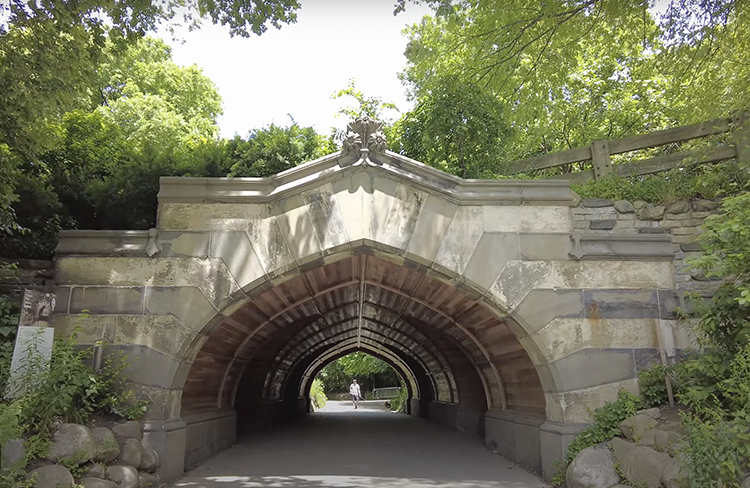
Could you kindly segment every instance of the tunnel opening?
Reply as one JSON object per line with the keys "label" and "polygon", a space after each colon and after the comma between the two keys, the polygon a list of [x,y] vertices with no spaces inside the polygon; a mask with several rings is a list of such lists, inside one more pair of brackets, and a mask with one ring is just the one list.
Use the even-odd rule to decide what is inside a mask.
{"label": "tunnel opening", "polygon": [[[537,369],[513,331],[520,330],[514,319],[493,309],[466,283],[453,281],[404,258],[388,256],[365,246],[329,262],[319,263],[255,292],[251,298],[234,306],[213,323],[193,351],[182,394],[181,415],[187,426],[185,466],[192,466],[233,444],[238,439],[312,412],[309,393],[313,380],[329,362],[356,352],[367,353],[393,367],[405,383],[408,396],[405,412],[466,434],[482,437],[495,448],[506,441],[491,436],[493,420],[509,414],[525,419],[520,423],[538,428],[545,421],[545,396]],[[538,444],[539,432],[534,430],[529,442]]]}

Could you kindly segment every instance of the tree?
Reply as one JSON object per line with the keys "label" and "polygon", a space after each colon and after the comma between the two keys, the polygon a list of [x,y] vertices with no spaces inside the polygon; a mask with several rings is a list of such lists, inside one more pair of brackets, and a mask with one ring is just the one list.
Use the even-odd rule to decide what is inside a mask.
{"label": "tree", "polygon": [[291,168],[300,164],[323,156],[334,151],[331,140],[317,134],[312,127],[302,128],[294,121],[289,127],[282,127],[272,124],[266,128],[252,130],[246,141],[236,137],[227,143],[228,159],[232,162],[229,176],[248,177],[266,177]]}
{"label": "tree", "polygon": [[401,383],[398,374],[385,362],[364,352],[357,351],[329,363],[320,371],[319,376],[327,393],[347,391],[351,380],[356,378],[363,388],[363,392],[368,388],[379,386],[393,386]]}
{"label": "tree", "polygon": [[59,141],[56,129],[64,113],[77,109],[90,111],[101,102],[101,93],[96,89],[102,66],[111,51],[121,52],[162,23],[174,22],[180,13],[184,21],[197,26],[199,18],[208,18],[217,23],[229,26],[231,35],[261,34],[271,25],[275,27],[297,21],[295,12],[299,5],[296,0],[240,0],[228,1],[184,0],[125,2],[87,0],[72,2],[10,0],[0,4],[0,87],[0,159],[0,230],[13,230],[15,216],[8,206],[19,198],[13,191],[15,185],[12,176],[25,161],[38,166],[40,155],[54,148]]}

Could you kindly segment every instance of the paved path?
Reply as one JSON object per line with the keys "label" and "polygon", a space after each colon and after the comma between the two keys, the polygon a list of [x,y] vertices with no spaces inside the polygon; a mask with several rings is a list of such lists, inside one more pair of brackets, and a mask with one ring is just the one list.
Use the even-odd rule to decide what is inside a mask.
{"label": "paved path", "polygon": [[173,486],[196,488],[272,487],[277,488],[391,488],[541,488],[549,486],[537,477],[504,459],[487,451],[478,440],[464,437],[429,422],[384,411],[382,401],[367,401],[355,410],[346,402],[329,402],[325,409],[310,415],[303,421],[282,427],[271,433],[252,437],[189,472]]}

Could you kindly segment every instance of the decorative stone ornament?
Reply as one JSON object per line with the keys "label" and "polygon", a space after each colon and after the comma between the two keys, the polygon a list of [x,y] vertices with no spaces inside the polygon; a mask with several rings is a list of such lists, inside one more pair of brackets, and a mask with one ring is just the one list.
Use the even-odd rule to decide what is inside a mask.
{"label": "decorative stone ornament", "polygon": [[360,159],[363,164],[379,164],[377,160],[371,159],[374,155],[384,154],[387,147],[387,140],[382,132],[383,124],[366,116],[357,119],[347,125],[347,133],[343,142],[342,155],[355,155],[359,152]]}
{"label": "decorative stone ornament", "polygon": [[148,230],[148,236],[149,240],[145,250],[148,256],[151,257],[160,252],[161,248],[158,242],[158,231],[155,227]]}

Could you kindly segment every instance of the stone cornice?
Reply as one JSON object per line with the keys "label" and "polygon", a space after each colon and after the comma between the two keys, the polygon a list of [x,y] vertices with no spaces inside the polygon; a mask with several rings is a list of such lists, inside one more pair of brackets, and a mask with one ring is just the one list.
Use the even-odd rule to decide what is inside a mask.
{"label": "stone cornice", "polygon": [[631,260],[672,261],[674,257],[671,241],[672,237],[670,234],[631,234],[589,235],[576,232],[570,235],[573,243],[573,250],[569,253],[575,260]]}
{"label": "stone cornice", "polygon": [[265,203],[314,188],[357,171],[368,171],[385,177],[408,182],[422,190],[438,194],[458,205],[572,205],[572,194],[567,181],[553,180],[465,180],[389,151],[380,154],[358,159],[356,155],[335,153],[267,178],[208,178],[162,177],[158,198],[160,203]]}

